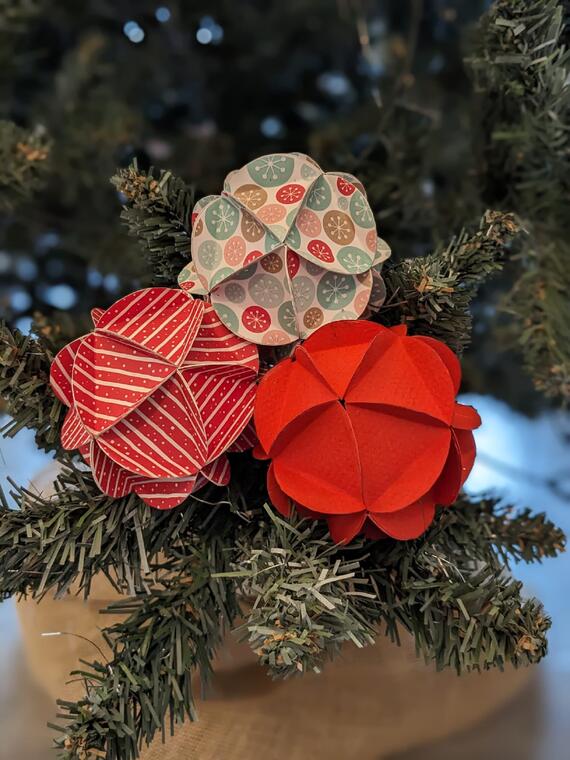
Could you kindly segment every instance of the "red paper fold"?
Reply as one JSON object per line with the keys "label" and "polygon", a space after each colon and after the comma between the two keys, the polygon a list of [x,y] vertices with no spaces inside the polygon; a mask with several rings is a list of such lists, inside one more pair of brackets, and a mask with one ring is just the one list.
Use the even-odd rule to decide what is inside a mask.
{"label": "red paper fold", "polygon": [[471,430],[481,423],[475,409],[455,403],[461,377],[458,359],[444,344],[430,338],[407,336],[405,327],[389,328],[363,321],[345,321],[323,326],[298,348],[293,355],[268,372],[260,383],[255,405],[254,419],[259,442],[253,454],[271,460],[268,476],[268,492],[277,509],[287,516],[292,503],[306,516],[327,518],[334,541],[348,541],[360,532],[373,536],[386,535],[403,540],[415,538],[424,532],[434,518],[436,504],[451,505],[474,464],[475,448]]}

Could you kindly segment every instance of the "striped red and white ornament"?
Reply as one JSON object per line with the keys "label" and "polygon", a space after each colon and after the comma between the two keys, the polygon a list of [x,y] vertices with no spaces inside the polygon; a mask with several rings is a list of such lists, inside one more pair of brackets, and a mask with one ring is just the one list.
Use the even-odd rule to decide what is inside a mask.
{"label": "striped red and white ornament", "polygon": [[51,367],[51,385],[57,397],[69,407],[61,432],[62,445],[67,449],[79,449],[103,492],[116,498],[135,491],[149,505],[163,509],[174,507],[208,481],[221,485],[229,481],[230,470],[225,451],[246,449],[252,438],[248,424],[252,416],[258,367],[258,347],[232,333],[225,327],[210,304],[194,299],[182,291],[166,288],[147,288],[125,296],[108,309],[92,311],[95,330],[69,344],[58,353]]}

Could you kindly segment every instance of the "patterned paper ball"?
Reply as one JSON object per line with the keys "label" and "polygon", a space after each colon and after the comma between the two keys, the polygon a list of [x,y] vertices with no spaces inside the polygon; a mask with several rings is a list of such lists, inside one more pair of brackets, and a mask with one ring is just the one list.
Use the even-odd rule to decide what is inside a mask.
{"label": "patterned paper ball", "polygon": [[192,260],[178,276],[181,288],[195,294],[208,295],[220,318],[231,331],[255,343],[272,345],[287,344],[306,337],[321,326],[336,320],[356,318],[364,312],[374,291],[374,308],[381,306],[384,291],[380,271],[381,264],[390,254],[390,249],[377,235],[374,217],[361,184],[351,175],[324,172],[313,160],[301,153],[262,156],[227,176],[222,196],[209,196],[200,200],[193,211]]}
{"label": "patterned paper ball", "polygon": [[403,540],[418,537],[432,522],[436,505],[451,505],[473,466],[476,449],[472,432],[481,422],[475,409],[455,402],[461,376],[458,359],[446,345],[429,337],[407,336],[405,327],[386,328],[368,321],[347,321],[325,325],[262,378],[256,398],[254,420],[259,441],[256,456],[272,460],[268,472],[268,492],[275,507],[287,516],[293,503],[302,515],[327,519],[333,540],[345,543],[362,531],[375,538],[384,535]]}
{"label": "patterned paper ball", "polygon": [[113,497],[124,496],[133,491],[151,506],[163,509],[174,507],[208,481],[222,485],[229,481],[229,464],[224,454],[226,450],[243,450],[249,443],[243,432],[252,415],[258,366],[258,348],[228,332],[211,306],[178,290],[166,288],[150,288],[127,295],[106,310],[93,310],[94,331],[72,342],[58,353],[51,367],[51,385],[57,397],[70,407],[61,430],[62,446],[67,449],[78,449],[92,469],[94,478],[103,492]]}

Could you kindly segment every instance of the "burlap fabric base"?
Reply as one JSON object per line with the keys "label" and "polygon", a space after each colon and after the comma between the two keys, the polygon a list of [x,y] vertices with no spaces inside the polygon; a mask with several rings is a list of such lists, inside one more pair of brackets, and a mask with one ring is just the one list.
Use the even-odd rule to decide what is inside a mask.
{"label": "burlap fabric base", "polygon": [[[406,637],[401,648],[380,637],[375,646],[361,650],[347,645],[339,659],[327,665],[321,675],[312,674],[284,682],[273,682],[257,664],[249,649],[228,639],[216,662],[216,675],[207,699],[198,703],[199,722],[182,726],[164,746],[159,740],[143,751],[143,760],[365,760],[374,760],[472,726],[514,696],[529,676],[530,671],[508,671],[458,677],[450,672],[438,673],[415,658],[411,640]],[[114,598],[105,579],[97,579],[92,598],[86,603],[74,596],[58,601],[46,599],[39,604],[29,601],[20,603],[19,610],[25,652],[32,674],[53,699],[80,696],[82,684],[64,685],[70,671],[77,667],[78,658],[90,659],[100,657],[92,644],[74,636],[42,637],[43,632],[65,631],[84,636],[105,649],[98,629],[111,621],[97,611]]]}
{"label": "burlap fabric base", "polygon": [[[181,726],[165,745],[159,740],[143,750],[141,760],[375,760],[473,726],[512,698],[532,674],[531,670],[495,672],[458,677],[452,672],[437,673],[415,657],[412,641],[406,636],[399,648],[380,635],[375,646],[360,650],[348,644],[339,658],[325,667],[322,675],[310,674],[283,682],[270,680],[247,646],[236,644],[229,635],[215,665],[216,675],[206,700],[198,700],[199,722]],[[101,659],[93,643],[106,650],[99,630],[113,619],[98,612],[118,596],[103,576],[95,579],[89,602],[71,595],[57,601],[46,597],[40,604],[30,600],[18,604],[23,644],[29,668],[35,679],[52,698],[74,699],[82,694],[82,683],[66,684],[70,671],[79,666],[79,659]],[[52,467],[35,480],[35,486],[47,493],[55,472]],[[76,636],[41,637],[45,632],[70,632]]]}

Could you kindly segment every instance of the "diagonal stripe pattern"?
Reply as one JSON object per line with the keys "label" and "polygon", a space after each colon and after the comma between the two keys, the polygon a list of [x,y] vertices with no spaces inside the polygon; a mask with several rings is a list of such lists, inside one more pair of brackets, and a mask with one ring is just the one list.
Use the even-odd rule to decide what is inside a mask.
{"label": "diagonal stripe pattern", "polygon": [[70,408],[61,430],[62,445],[68,449],[78,449],[92,469],[95,480],[103,492],[115,498],[134,492],[150,505],[162,509],[174,507],[207,481],[221,486],[229,481],[229,464],[223,453],[234,445],[241,451],[253,440],[251,435],[241,436],[252,416],[258,365],[258,352],[255,346],[229,332],[210,305],[181,291],[167,288],[149,288],[128,295],[106,310],[97,309],[93,311],[94,331],[61,349],[52,364],[50,381],[55,395]]}

